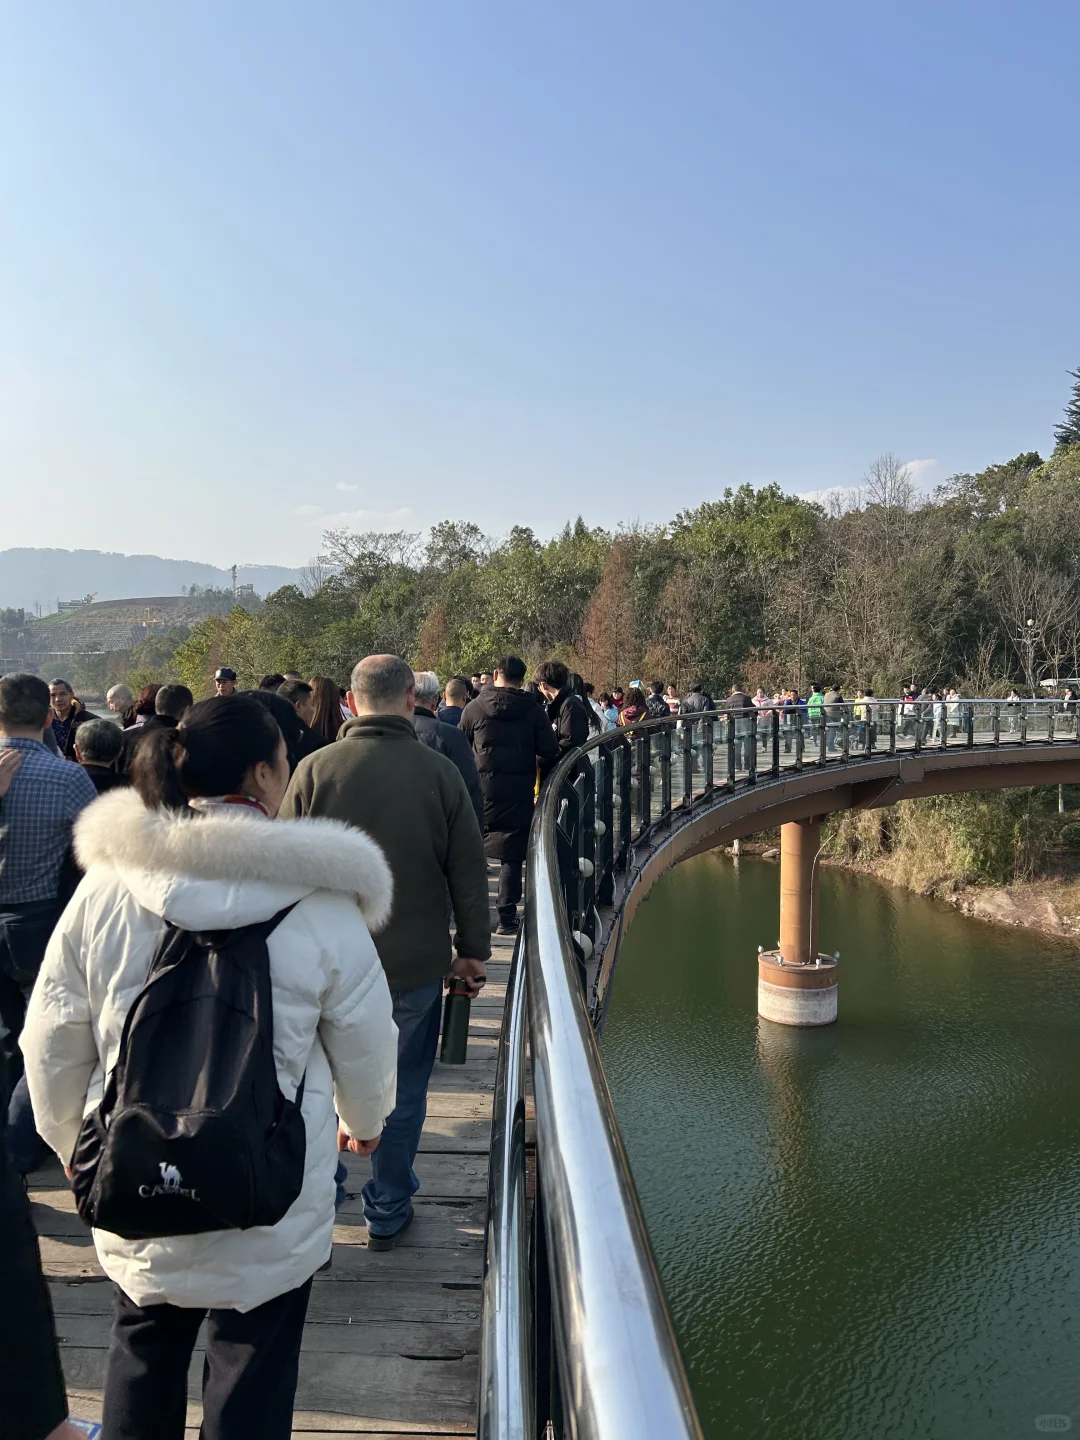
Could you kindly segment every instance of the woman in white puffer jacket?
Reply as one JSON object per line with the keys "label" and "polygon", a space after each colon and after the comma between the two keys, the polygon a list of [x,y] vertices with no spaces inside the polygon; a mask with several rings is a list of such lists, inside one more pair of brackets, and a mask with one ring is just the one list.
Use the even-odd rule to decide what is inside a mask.
{"label": "woman in white puffer jacket", "polygon": [[67,1165],[84,1117],[100,1103],[105,1078],[116,1061],[126,1014],[143,986],[166,922],[191,931],[231,929],[265,920],[295,905],[268,937],[275,1065],[282,1092],[291,1099],[306,1072],[301,1109],[307,1134],[302,1192],[277,1225],[138,1241],[94,1230],[99,1261],[116,1286],[116,1310],[106,1371],[103,1431],[109,1440],[183,1437],[187,1370],[200,1321],[208,1313],[203,1434],[216,1440],[290,1436],[300,1343],[312,1277],[331,1252],[339,1117],[354,1150],[370,1153],[395,1102],[397,1034],[386,980],[369,932],[387,920],[391,904],[391,875],[380,848],[364,834],[334,820],[312,819],[272,822],[289,780],[285,743],[269,711],[240,695],[200,702],[176,731],[162,730],[141,741],[133,766],[134,789],[109,792],[87,809],[76,826],[76,852],[86,874],[53,933],[32,997],[21,1042],[37,1129]]}

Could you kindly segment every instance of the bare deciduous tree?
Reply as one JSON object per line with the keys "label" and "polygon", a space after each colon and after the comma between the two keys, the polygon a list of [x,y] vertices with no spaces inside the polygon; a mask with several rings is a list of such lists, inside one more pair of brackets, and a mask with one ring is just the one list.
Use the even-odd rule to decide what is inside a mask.
{"label": "bare deciduous tree", "polygon": [[1038,559],[1030,560],[1010,552],[1000,561],[991,591],[993,605],[1004,629],[1006,641],[1016,655],[1032,695],[1038,692],[1039,682],[1057,668],[1061,661],[1074,655],[1080,645],[1080,590],[1072,576],[1050,567]]}

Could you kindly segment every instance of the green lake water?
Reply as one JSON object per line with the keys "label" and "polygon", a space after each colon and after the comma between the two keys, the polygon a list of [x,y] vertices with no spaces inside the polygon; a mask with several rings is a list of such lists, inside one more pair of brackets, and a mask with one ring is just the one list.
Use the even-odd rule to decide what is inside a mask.
{"label": "green lake water", "polygon": [[707,1436],[831,1440],[974,1440],[1063,1432],[1063,1415],[1080,1431],[1080,947],[1001,929],[866,878],[829,870],[820,874],[820,948],[841,953],[838,1024],[821,1030],[792,1030],[756,1018],[756,950],[776,942],[779,869],[772,863],[707,855],[678,866],[655,887],[625,936],[601,1048],[624,1140]]}

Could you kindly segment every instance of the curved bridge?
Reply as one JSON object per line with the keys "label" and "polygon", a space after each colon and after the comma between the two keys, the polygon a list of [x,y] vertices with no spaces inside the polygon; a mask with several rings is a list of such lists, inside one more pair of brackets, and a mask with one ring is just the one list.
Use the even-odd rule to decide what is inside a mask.
{"label": "curved bridge", "polygon": [[[1057,702],[962,701],[943,708],[875,700],[831,708],[819,716],[787,711],[721,713],[656,721],[599,736],[563,760],[544,789],[530,840],[525,924],[508,984],[494,1105],[481,1357],[480,1434],[483,1440],[560,1440],[681,1440],[701,1434],[622,1145],[596,1042],[625,926],[652,884],[677,861],[766,828],[811,823],[836,810],[885,806],[901,799],[978,790],[1080,782],[1080,742],[1076,713]],[[532,1206],[527,1198],[526,1089],[530,1070],[536,1110],[536,1194]]]}

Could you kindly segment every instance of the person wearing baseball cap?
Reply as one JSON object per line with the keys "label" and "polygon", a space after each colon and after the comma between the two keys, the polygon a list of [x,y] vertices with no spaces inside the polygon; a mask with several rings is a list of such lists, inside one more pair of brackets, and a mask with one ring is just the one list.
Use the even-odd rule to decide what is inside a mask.
{"label": "person wearing baseball cap", "polygon": [[214,681],[217,696],[230,696],[235,693],[237,677],[236,672],[228,667],[222,667],[215,672]]}

